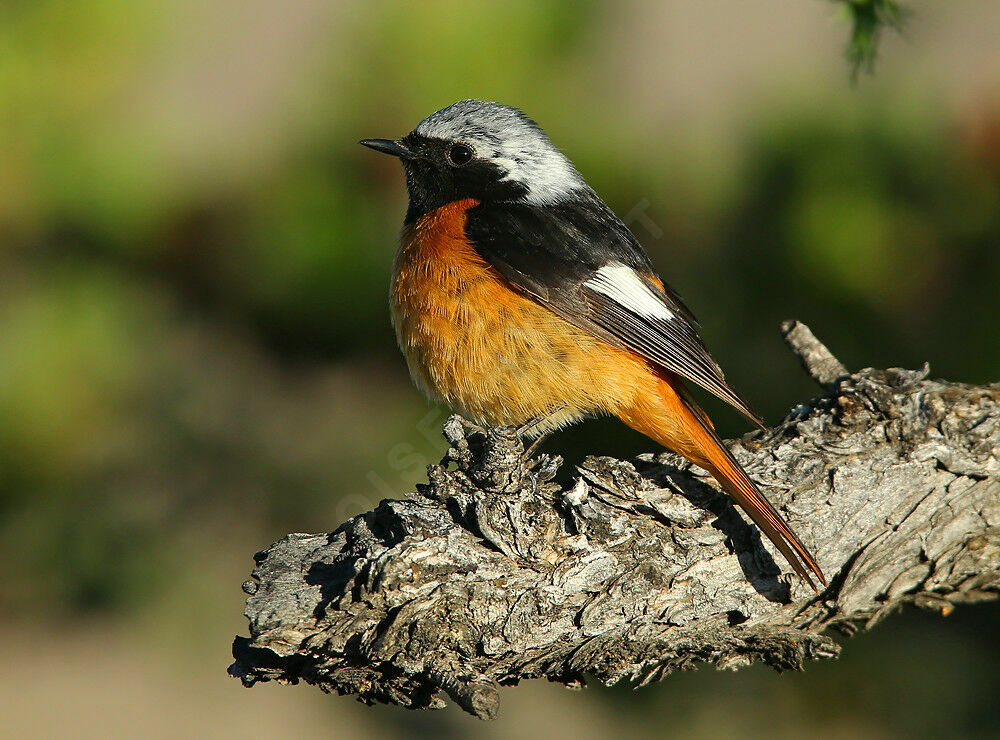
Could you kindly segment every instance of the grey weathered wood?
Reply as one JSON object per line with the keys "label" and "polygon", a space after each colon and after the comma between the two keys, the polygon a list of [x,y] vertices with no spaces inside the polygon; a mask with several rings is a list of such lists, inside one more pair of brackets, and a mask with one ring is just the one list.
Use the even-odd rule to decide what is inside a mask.
{"label": "grey weathered wood", "polygon": [[566,483],[555,481],[560,459],[542,455],[525,463],[522,442],[508,429],[474,433],[455,416],[444,427],[451,448],[443,464],[429,468],[429,482],[402,500],[388,500],[327,534],[291,534],[257,555],[252,579],[245,583],[250,638],[236,638],[231,673],[246,683],[301,680],[366,701],[439,709],[445,695],[474,715],[492,719],[499,709],[499,687],[541,676],[576,688],[586,672],[607,683],[627,680],[642,685],[700,661],[733,670],[758,660],[779,670],[800,669],[808,659],[836,657],[840,646],[826,631],[871,627],[905,603],[948,613],[955,604],[996,597],[1000,579],[1000,384],[978,387],[927,379],[927,370],[864,370],[850,375],[804,325],[785,325],[789,345],[828,393],[793,409],[779,425],[731,444],[734,453],[815,553],[831,584],[821,595],[780,572],[788,567],[700,470],[673,454],[646,455],[630,462],[591,456]]}
{"label": "grey weathered wood", "polygon": [[846,367],[821,343],[804,323],[793,320],[787,320],[781,325],[782,335],[790,349],[799,357],[804,369],[816,382],[826,390],[834,390],[838,381],[848,374]]}

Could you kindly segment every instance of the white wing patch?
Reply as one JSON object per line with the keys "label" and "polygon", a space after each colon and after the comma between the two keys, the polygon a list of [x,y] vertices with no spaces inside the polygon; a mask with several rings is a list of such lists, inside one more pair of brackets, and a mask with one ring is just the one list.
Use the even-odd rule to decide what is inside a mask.
{"label": "white wing patch", "polygon": [[584,282],[584,286],[610,298],[634,313],[649,317],[668,321],[674,319],[675,315],[653,291],[635,270],[619,262],[610,262],[599,269],[593,277]]}

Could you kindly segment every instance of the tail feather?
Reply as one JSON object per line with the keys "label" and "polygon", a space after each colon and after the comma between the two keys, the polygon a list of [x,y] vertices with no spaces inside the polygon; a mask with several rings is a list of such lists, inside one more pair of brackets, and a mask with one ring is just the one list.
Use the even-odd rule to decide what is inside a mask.
{"label": "tail feather", "polygon": [[690,395],[679,379],[668,376],[660,379],[660,397],[663,405],[657,410],[645,404],[625,411],[621,417],[627,424],[708,470],[719,483],[725,492],[737,503],[783,555],[798,575],[817,591],[813,575],[826,587],[827,582],[815,558],[777,511],[763,495],[722,441],[704,412]]}
{"label": "tail feather", "polygon": [[826,579],[814,557],[778,512],[759,490],[711,427],[705,424],[697,414],[692,414],[713,445],[705,448],[706,460],[702,465],[712,473],[723,489],[742,508],[782,554],[797,573],[816,591],[816,586],[810,574],[814,574],[823,586],[827,585]]}

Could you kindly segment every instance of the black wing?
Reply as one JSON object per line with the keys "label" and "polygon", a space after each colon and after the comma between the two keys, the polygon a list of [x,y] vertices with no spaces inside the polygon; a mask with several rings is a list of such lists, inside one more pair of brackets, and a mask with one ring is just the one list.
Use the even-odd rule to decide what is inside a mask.
{"label": "black wing", "polygon": [[[477,253],[517,288],[543,303],[572,323],[617,346],[626,348],[697,384],[734,406],[752,421],[763,427],[762,420],[729,385],[700,337],[694,316],[669,286],[656,284],[651,262],[629,230],[597,196],[589,193],[584,199],[575,199],[572,204],[540,206],[505,203],[501,206],[481,204],[467,211],[467,233]],[[608,281],[616,277],[625,282],[617,285]]]}

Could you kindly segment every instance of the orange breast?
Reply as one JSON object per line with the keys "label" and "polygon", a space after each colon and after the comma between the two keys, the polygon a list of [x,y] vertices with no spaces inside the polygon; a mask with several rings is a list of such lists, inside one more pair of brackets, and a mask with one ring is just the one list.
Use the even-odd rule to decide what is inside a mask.
{"label": "orange breast", "polygon": [[464,236],[466,211],[478,203],[471,199],[454,202],[425,215],[404,230],[394,264],[391,304],[394,327],[414,381],[432,399],[443,400],[467,416],[486,424],[520,424],[562,408],[541,428],[556,427],[593,413],[614,413],[631,406],[639,395],[655,391],[656,381],[645,362],[630,353],[617,349],[568,323],[546,307],[513,289],[508,282],[476,253]]}

